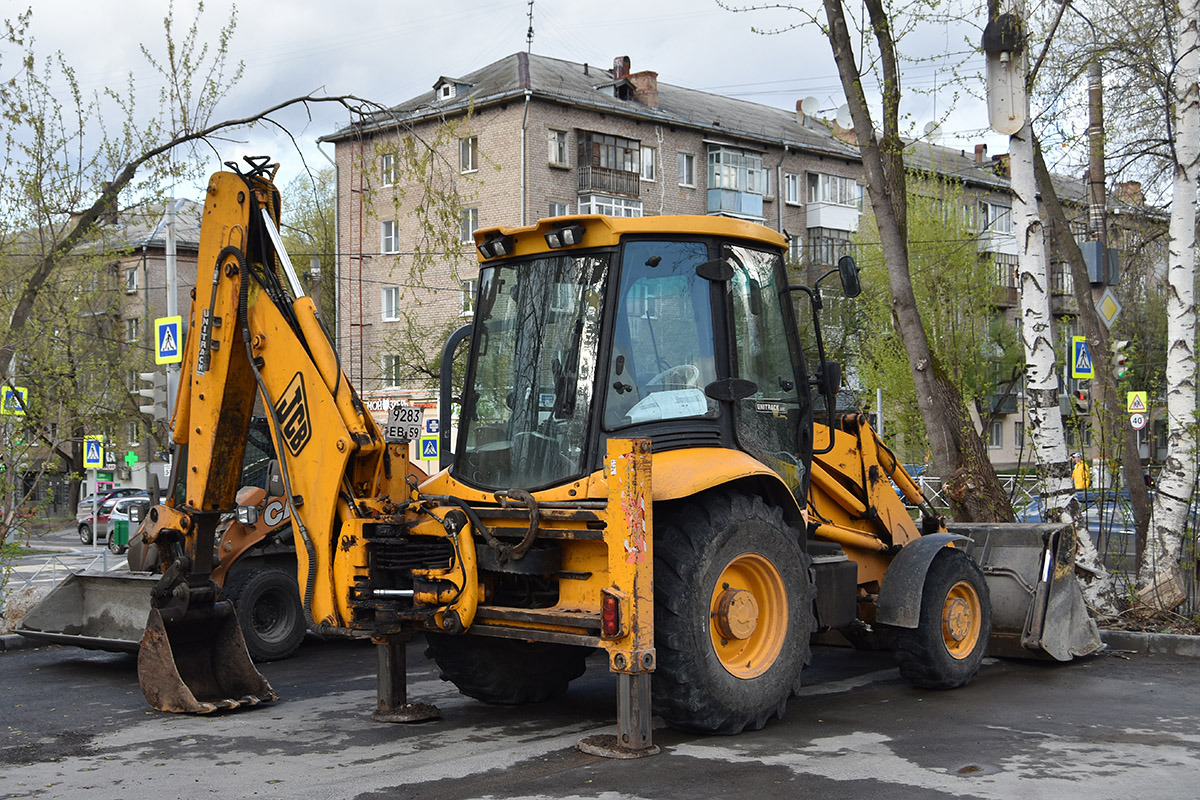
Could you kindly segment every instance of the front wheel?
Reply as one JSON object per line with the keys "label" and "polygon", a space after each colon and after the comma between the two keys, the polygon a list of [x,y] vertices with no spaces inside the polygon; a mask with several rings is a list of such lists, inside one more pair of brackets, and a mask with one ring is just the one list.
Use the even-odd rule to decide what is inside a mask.
{"label": "front wheel", "polygon": [[991,630],[991,606],[985,578],[977,564],[963,551],[944,547],[930,565],[925,578],[918,628],[912,629],[894,628],[894,655],[901,674],[919,688],[948,689],[963,686],[974,678],[986,653]]}
{"label": "front wheel", "polygon": [[296,574],[279,566],[252,563],[235,570],[224,588],[223,595],[231,600],[250,656],[257,662],[282,660],[294,654],[304,638],[306,627]]}
{"label": "front wheel", "polygon": [[809,575],[810,559],[799,547],[800,533],[785,522],[780,509],[767,506],[760,496],[713,490],[665,509],[655,524],[655,643],[659,662],[653,676],[654,709],[672,726],[706,733],[732,734],[762,728],[769,720],[782,715],[791,694],[799,687],[800,674],[810,657],[809,639],[814,627],[812,604],[814,591]]}

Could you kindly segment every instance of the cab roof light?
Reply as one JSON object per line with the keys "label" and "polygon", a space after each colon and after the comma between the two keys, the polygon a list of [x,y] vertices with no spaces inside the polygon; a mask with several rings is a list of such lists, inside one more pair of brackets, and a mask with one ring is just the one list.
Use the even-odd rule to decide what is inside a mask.
{"label": "cab roof light", "polygon": [[583,225],[576,223],[554,228],[544,235],[548,246],[553,249],[574,246],[581,243],[584,233]]}
{"label": "cab roof light", "polygon": [[513,252],[515,240],[512,236],[495,234],[489,237],[483,242],[478,245],[477,248],[484,259],[488,259],[501,257],[509,255]]}

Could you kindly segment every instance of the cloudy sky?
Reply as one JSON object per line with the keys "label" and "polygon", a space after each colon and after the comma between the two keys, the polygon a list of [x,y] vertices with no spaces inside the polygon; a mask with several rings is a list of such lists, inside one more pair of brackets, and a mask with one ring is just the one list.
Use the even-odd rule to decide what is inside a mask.
{"label": "cloudy sky", "polygon": [[[236,118],[306,93],[353,94],[385,104],[395,104],[428,90],[440,75],[460,76],[527,47],[530,5],[527,0],[337,0],[256,0],[238,5],[233,53],[245,63],[245,76],[224,101],[217,118]],[[775,35],[756,34],[751,27],[771,29],[805,22],[800,13],[779,11],[732,13],[711,0],[536,0],[533,6],[533,52],[610,69],[614,56],[629,55],[634,70],[656,70],[660,81],[790,109],[805,96],[814,96],[829,118],[844,100],[828,44],[813,24]],[[32,4],[36,48],[43,56],[59,49],[76,68],[85,92],[123,85],[131,74],[141,85],[141,97],[152,100],[156,78],[140,52],[141,44],[158,56],[165,52],[162,20],[168,8],[168,0],[0,0],[5,19]],[[952,106],[951,68],[965,59],[968,72],[982,71],[983,59],[968,52],[979,39],[979,20],[969,18],[954,28],[932,23],[913,27],[902,47],[924,61],[904,68],[909,93],[906,109],[913,131],[939,119],[944,143],[968,149],[985,140],[993,153],[1006,151],[1006,141],[988,132],[984,105],[961,95],[957,106]],[[270,155],[282,163],[284,183],[303,167],[300,156],[288,138],[262,131],[222,145],[221,161],[250,152]],[[309,119],[298,113],[283,118],[311,166],[325,165],[314,141],[348,122],[344,110],[320,109]],[[201,21],[202,39],[212,38],[232,13],[230,0],[207,0]],[[194,15],[197,0],[175,0],[176,27],[185,30]],[[800,0],[799,5],[817,10],[820,0]]]}

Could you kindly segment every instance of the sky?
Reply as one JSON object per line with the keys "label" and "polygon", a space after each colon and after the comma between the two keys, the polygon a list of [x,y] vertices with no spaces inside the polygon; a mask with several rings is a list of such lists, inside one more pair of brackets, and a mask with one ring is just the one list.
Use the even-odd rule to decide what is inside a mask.
{"label": "sky", "polygon": [[[529,0],[391,0],[337,0],[255,0],[237,5],[233,52],[245,64],[245,75],[223,101],[215,118],[230,119],[253,113],[290,98],[308,94],[352,94],[391,106],[429,90],[440,75],[458,77],[528,47]],[[615,57],[629,55],[633,70],[655,70],[662,82],[790,109],[806,96],[816,97],[822,114],[832,119],[844,99],[827,39],[799,13],[774,10],[735,14],[711,0],[535,0],[532,7],[533,53],[610,68]],[[165,52],[162,21],[168,9],[168,0],[0,0],[4,19],[32,5],[32,33],[42,57],[59,50],[76,66],[85,93],[123,85],[132,76],[146,102],[156,95],[155,76],[139,50],[143,45],[158,57]],[[983,57],[970,52],[979,40],[981,19],[966,19],[955,27],[917,23],[901,47],[923,61],[904,68],[904,81],[909,90],[904,110],[915,133],[937,120],[943,143],[971,151],[977,142],[987,142],[991,153],[1007,151],[1007,140],[987,131],[986,106],[960,91],[957,105],[952,105],[951,68],[965,58],[969,74],[983,70]],[[297,112],[278,117],[294,138],[262,129],[219,143],[211,168],[248,153],[268,155],[281,162],[280,185],[304,169],[328,166],[315,141],[348,123],[346,112],[329,105],[308,116]],[[232,12],[230,0],[206,0],[201,21],[201,40],[213,40]],[[175,16],[180,38],[193,18],[197,0],[175,0]],[[800,23],[796,30],[770,35],[753,32],[752,27],[771,29]],[[798,5],[819,10],[820,0],[801,0]]]}

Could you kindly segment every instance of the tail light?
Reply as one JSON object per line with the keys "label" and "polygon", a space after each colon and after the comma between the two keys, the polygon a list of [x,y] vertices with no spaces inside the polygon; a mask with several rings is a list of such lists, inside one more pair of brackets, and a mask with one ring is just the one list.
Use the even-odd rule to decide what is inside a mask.
{"label": "tail light", "polygon": [[623,632],[621,622],[621,601],[618,595],[607,590],[602,590],[601,622],[601,638],[606,639],[619,638]]}

